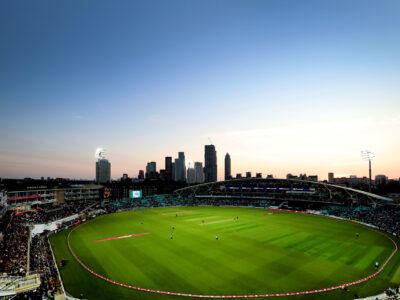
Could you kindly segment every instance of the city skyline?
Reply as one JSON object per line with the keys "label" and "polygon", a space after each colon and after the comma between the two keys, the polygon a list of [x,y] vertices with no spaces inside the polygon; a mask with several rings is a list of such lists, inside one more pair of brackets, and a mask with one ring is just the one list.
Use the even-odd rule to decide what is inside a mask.
{"label": "city skyline", "polygon": [[[274,178],[288,178],[288,176],[295,177],[295,178],[308,175],[312,177],[317,176],[319,181],[333,182],[332,178],[338,179],[345,178],[350,178],[354,177],[360,179],[369,177],[367,175],[345,174],[336,173],[331,171],[325,175],[311,172],[283,172],[282,175],[277,176],[276,174],[266,171],[257,171],[246,169],[246,171],[240,172],[231,172],[232,179],[236,179],[238,174],[241,174],[242,178],[247,178],[249,173],[252,177],[259,177],[256,175],[261,174],[261,178],[266,178],[270,176]],[[149,162],[141,169],[138,169],[136,174],[134,173],[123,172],[119,177],[118,173],[114,178],[112,175],[110,180],[118,180],[125,177],[140,179],[140,173],[144,174],[142,179],[149,178],[153,178],[152,173],[160,175],[160,171],[166,171],[166,167],[172,164],[172,169],[174,169],[171,156],[164,156],[164,164],[158,164],[157,160]],[[98,163],[103,160],[110,164],[111,163],[105,153],[105,149],[97,147],[96,149],[95,160],[96,164],[95,171],[95,178],[68,178],[72,179],[94,180],[98,183]],[[188,159],[192,163],[191,168],[202,166],[200,167],[202,173],[204,171],[202,165],[204,161],[195,161],[189,158],[185,158],[184,150],[183,151],[178,152],[178,161],[180,155],[187,163]],[[231,159],[229,153],[226,153],[223,160],[224,164],[224,173],[217,176],[218,181],[226,180],[226,163],[227,155],[229,158],[229,170],[231,167]],[[384,176],[388,179],[400,180],[400,178],[387,176],[387,174],[373,172],[372,180],[375,180],[376,175],[378,177]],[[184,168],[184,178],[171,177],[172,180],[177,181],[181,180],[186,181],[186,162]],[[39,177],[32,177],[37,179],[42,178],[67,178],[69,177],[57,176],[52,177],[43,175]],[[102,152],[101,158],[97,158],[99,148]],[[206,146],[213,146],[216,151],[215,145],[210,145],[203,145]],[[176,174],[172,171],[171,176]],[[167,180],[169,175],[165,175]],[[218,156],[216,152],[217,159],[218,161]]]}
{"label": "city skyline", "polygon": [[287,173],[316,175],[326,180],[330,171],[337,176],[368,176],[368,164],[362,160],[360,150],[370,149],[375,151],[376,157],[372,164],[372,176],[384,174],[391,178],[400,178],[399,134],[400,124],[400,22],[398,1],[326,2],[306,0],[300,3],[279,1],[208,1],[196,2],[174,1],[156,4],[126,1],[111,4],[104,1],[87,1],[79,3],[53,2],[46,0],[28,4],[4,0],[0,5],[0,36],[4,42],[0,48],[0,178],[47,177],[61,177],[93,179],[95,161],[92,155],[97,147],[105,147],[111,166],[111,178],[120,178],[124,172],[134,177],[151,161],[163,167],[165,156],[175,157],[179,151],[185,152],[187,158],[204,164],[204,146],[211,139],[217,150],[218,181],[224,178],[224,153],[230,153],[232,161],[232,174],[250,172],[284,178]]}

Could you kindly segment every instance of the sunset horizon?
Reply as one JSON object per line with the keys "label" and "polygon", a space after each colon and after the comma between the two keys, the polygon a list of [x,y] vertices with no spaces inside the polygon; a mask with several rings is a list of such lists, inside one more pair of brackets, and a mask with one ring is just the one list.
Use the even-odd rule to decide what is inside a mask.
{"label": "sunset horizon", "polygon": [[391,2],[378,3],[373,1],[324,3],[316,1],[301,3],[262,1],[181,2],[161,3],[124,2],[114,5],[106,2],[86,1],[78,4],[44,1],[26,6],[21,3],[7,1],[2,4],[0,35],[6,41],[0,49],[1,64],[0,75],[0,178],[44,177],[95,178],[94,150],[98,147],[106,148],[111,165],[111,178],[118,179],[125,173],[134,178],[151,161],[157,162],[157,170],[164,169],[164,156],[175,158],[182,150],[188,159],[204,163],[204,145],[214,143],[217,152],[218,180],[224,179],[224,155],[229,152],[232,158],[232,174],[250,172],[284,178],[288,173],[318,175],[323,181],[329,172],[342,175],[368,176],[368,164],[362,160],[360,150],[371,149],[377,154],[372,167],[373,177],[379,173],[398,180],[400,176],[399,136],[400,122],[400,54],[398,4]]}

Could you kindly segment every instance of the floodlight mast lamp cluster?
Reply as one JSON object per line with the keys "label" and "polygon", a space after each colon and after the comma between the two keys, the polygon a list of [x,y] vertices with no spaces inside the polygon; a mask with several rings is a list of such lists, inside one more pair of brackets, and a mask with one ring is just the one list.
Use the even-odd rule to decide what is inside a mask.
{"label": "floodlight mast lamp cluster", "polygon": [[371,176],[371,162],[375,157],[375,153],[372,151],[368,150],[365,150],[361,151],[361,152],[363,160],[368,160],[369,164],[369,192],[371,192],[371,185],[372,181]]}
{"label": "floodlight mast lamp cluster", "polygon": [[98,160],[105,159],[105,149],[101,148],[97,148],[95,154],[95,158]]}

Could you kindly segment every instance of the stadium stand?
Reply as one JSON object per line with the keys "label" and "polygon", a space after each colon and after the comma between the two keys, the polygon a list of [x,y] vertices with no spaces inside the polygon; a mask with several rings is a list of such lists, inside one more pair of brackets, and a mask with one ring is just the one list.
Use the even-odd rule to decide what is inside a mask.
{"label": "stadium stand", "polygon": [[3,241],[0,245],[0,273],[5,273],[9,274],[13,276],[22,276],[26,275],[27,269],[27,258],[28,244],[29,232],[28,227],[24,226],[24,225],[12,220],[8,225],[4,233]]}
{"label": "stadium stand", "polygon": [[[20,214],[5,216],[6,221],[2,223],[3,227],[2,234],[2,241],[0,244],[0,273],[4,275],[0,279],[0,286],[2,290],[8,289],[8,295],[16,294],[12,299],[54,299],[56,294],[61,292],[61,286],[46,234],[36,235],[30,238],[30,227],[35,224],[47,223],[55,221],[78,213],[82,214],[91,207],[98,205],[98,201],[83,201],[77,202],[64,203],[55,208],[46,205],[32,211]],[[82,221],[81,216],[63,223],[59,227],[59,231],[74,224]]]}
{"label": "stadium stand", "polygon": [[54,208],[53,206],[49,205],[40,206],[33,210],[23,213],[19,214],[15,217],[18,221],[27,225],[40,224],[48,223],[56,220],[61,219],[74,214],[79,213],[92,206],[99,202],[95,201],[81,201],[79,202],[75,202],[65,203],[61,204]]}
{"label": "stadium stand", "polygon": [[61,286],[57,275],[57,271],[54,263],[52,257],[51,251],[47,242],[47,237],[44,235],[37,235],[32,238],[31,251],[31,263],[30,265],[32,270],[40,274],[41,284],[39,288],[34,292],[33,291],[33,296],[38,296],[38,298],[41,296],[46,295],[54,298],[54,293],[58,290],[60,290]]}
{"label": "stadium stand", "polygon": [[323,210],[326,214],[340,217],[348,219],[355,220],[365,223],[373,225],[386,232],[400,236],[400,209],[394,206],[386,207],[378,207],[374,208],[361,206],[362,207],[347,207],[329,206],[328,208]]}

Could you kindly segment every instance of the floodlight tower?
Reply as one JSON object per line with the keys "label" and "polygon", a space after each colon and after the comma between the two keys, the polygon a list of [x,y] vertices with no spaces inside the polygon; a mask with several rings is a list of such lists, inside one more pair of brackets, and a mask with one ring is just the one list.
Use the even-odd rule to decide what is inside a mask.
{"label": "floodlight tower", "polygon": [[369,164],[369,192],[371,192],[371,185],[372,181],[371,176],[371,162],[375,157],[375,153],[372,151],[368,150],[365,150],[361,151],[361,152],[363,160],[368,160]]}
{"label": "floodlight tower", "polygon": [[95,154],[95,158],[98,160],[105,159],[105,149],[101,148],[97,148]]}

